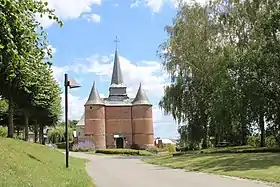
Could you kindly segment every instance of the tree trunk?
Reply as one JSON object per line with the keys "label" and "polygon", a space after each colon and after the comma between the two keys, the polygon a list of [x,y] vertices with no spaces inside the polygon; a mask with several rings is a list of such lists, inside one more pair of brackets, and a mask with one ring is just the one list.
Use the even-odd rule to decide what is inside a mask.
{"label": "tree trunk", "polygon": [[265,145],[265,132],[264,119],[264,115],[263,111],[260,111],[259,118],[259,122],[261,134],[260,145],[260,147],[264,147]]}
{"label": "tree trunk", "polygon": [[20,135],[20,130],[18,126],[17,131],[17,137],[21,136]]}
{"label": "tree trunk", "polygon": [[38,137],[38,125],[37,121],[35,121],[34,130],[34,143],[37,143]]}
{"label": "tree trunk", "polygon": [[28,141],[28,137],[29,131],[28,126],[29,128],[29,119],[28,115],[24,112],[25,125],[24,132],[25,132],[24,139],[26,141]]}
{"label": "tree trunk", "polygon": [[13,138],[14,132],[14,125],[13,121],[14,109],[14,104],[13,99],[10,93],[9,101],[8,116],[8,133],[7,137],[9,138]]}
{"label": "tree trunk", "polygon": [[38,125],[40,126],[39,131],[39,136],[40,142],[41,144],[45,144],[43,130],[44,128],[42,124]]}

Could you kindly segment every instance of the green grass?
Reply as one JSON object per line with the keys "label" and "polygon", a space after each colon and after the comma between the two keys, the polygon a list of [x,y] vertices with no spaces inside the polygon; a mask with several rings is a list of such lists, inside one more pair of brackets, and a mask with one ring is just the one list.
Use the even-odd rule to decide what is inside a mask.
{"label": "green grass", "polygon": [[150,158],[142,159],[146,162],[153,164],[165,166],[175,168],[179,168],[184,169],[188,171],[199,171],[230,176],[260,180],[271,182],[280,183],[280,153],[244,153],[232,154],[228,153],[224,154],[222,153],[208,154],[188,154],[181,156],[177,156],[173,157],[172,155],[156,156]]}
{"label": "green grass", "polygon": [[85,169],[85,160],[70,157],[69,164],[69,168],[65,168],[65,155],[59,151],[45,146],[13,139],[0,138],[0,186],[3,187],[40,187],[92,187],[94,186]]}

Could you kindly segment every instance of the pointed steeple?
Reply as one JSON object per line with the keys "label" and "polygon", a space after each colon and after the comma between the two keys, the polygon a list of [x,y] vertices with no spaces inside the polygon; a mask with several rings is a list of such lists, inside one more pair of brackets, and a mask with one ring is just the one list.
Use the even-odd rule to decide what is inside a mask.
{"label": "pointed steeple", "polygon": [[140,83],[138,90],[138,91],[135,98],[132,103],[134,105],[152,105],[148,99],[145,92],[142,88],[142,84]]}
{"label": "pointed steeple", "polygon": [[[112,101],[121,101],[127,99],[128,99],[127,93],[126,91],[126,87],[124,83],[121,69],[120,64],[118,53],[117,44],[116,47],[114,61],[113,71],[112,73],[111,84],[109,88],[109,95],[108,99]],[[119,42],[117,38],[117,36],[115,42]]]}
{"label": "pointed steeple", "polygon": [[124,85],[123,77],[122,74],[121,70],[120,63],[118,55],[118,51],[116,48],[115,53],[114,62],[112,75],[111,82],[111,86],[117,86],[117,85],[119,86]]}
{"label": "pointed steeple", "polygon": [[100,97],[98,92],[95,87],[95,83],[94,81],[92,88],[88,99],[85,105],[100,104],[104,104],[101,98]]}

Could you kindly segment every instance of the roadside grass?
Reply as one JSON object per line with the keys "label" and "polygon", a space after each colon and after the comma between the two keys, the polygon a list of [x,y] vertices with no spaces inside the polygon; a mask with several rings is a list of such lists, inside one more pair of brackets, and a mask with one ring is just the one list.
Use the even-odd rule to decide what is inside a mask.
{"label": "roadside grass", "polygon": [[224,175],[265,181],[269,182],[280,183],[280,153],[234,153],[236,154],[228,153],[210,153],[208,154],[187,154],[179,156],[166,155],[160,156],[156,156],[148,158],[145,158],[142,160],[148,163],[175,168],[184,169],[188,171],[198,171]]}
{"label": "roadside grass", "polygon": [[48,186],[57,187],[92,187],[96,186],[92,182],[85,169],[85,160],[71,157],[69,159],[69,168],[65,168],[65,155],[58,150],[53,149],[43,145],[12,139],[0,138],[0,186],[7,187],[28,187],[32,186],[41,187],[50,187]]}

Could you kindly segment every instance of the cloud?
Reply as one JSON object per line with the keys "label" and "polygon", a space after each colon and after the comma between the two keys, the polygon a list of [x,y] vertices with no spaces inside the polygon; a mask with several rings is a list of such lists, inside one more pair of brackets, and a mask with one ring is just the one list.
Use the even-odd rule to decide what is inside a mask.
{"label": "cloud", "polygon": [[92,22],[99,23],[101,20],[101,16],[96,14],[92,14],[88,15],[83,15],[82,17],[86,19],[90,22]]}
{"label": "cloud", "polygon": [[[91,12],[92,10],[91,6],[94,4],[97,5],[101,5],[102,1],[103,0],[43,0],[47,2],[48,2],[48,7],[52,9],[55,9],[55,13],[60,19],[65,20],[69,20],[74,19],[80,17],[81,14],[87,12]],[[53,20],[49,20],[47,16],[43,16],[41,19],[38,15],[37,18],[37,20],[46,28],[51,26],[54,22]]]}
{"label": "cloud", "polygon": [[195,2],[202,4],[209,2],[209,0],[134,0],[130,7],[138,7],[142,5],[143,7],[143,5],[149,8],[155,13],[160,12],[161,8],[165,5],[163,4],[169,4],[173,7],[178,8],[180,2],[184,3],[191,4]]}
{"label": "cloud", "polygon": [[[165,74],[162,68],[160,63],[156,61],[142,61],[134,63],[122,56],[119,56],[122,71],[125,83],[127,87],[128,95],[133,98],[135,96],[139,86],[139,83],[142,82],[142,85],[148,96],[151,102],[154,104],[153,109],[153,117],[155,133],[155,136],[168,137],[173,137],[173,138],[177,136],[177,128],[176,124],[171,116],[165,116],[161,110],[158,106],[158,102],[163,95],[163,87],[169,83],[169,76]],[[111,78],[113,63],[113,58],[114,54],[107,56],[93,55],[88,58],[70,65],[61,67],[53,66],[54,76],[59,83],[63,86],[63,74],[66,72],[70,72],[81,75],[93,74],[99,78],[99,82],[105,82],[109,83]],[[75,89],[75,91],[70,89],[69,96],[69,119],[79,119],[84,111],[84,104],[87,98],[83,98],[74,95],[80,95],[81,89]],[[108,95],[107,93],[100,93],[100,97],[104,97]],[[97,88],[102,85],[96,84]],[[90,90],[88,87],[88,94]],[[64,107],[64,101],[63,104]]]}

